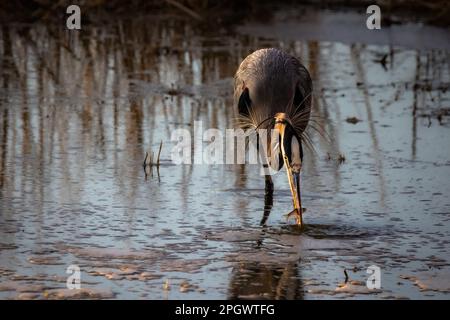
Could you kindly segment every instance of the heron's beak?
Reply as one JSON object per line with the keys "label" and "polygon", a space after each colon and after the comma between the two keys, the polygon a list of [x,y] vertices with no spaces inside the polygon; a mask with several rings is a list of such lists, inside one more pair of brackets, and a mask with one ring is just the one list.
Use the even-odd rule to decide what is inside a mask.
{"label": "heron's beak", "polygon": [[287,216],[295,215],[297,224],[300,226],[302,225],[302,210],[300,192],[300,173],[294,173],[289,163],[289,159],[286,153],[284,146],[286,123],[281,121],[276,121],[275,127],[279,132],[281,140],[281,150],[283,159],[287,172],[288,180],[290,187],[293,200],[294,210]]}
{"label": "heron's beak", "polygon": [[297,205],[295,207],[298,212],[299,215],[297,223],[300,225],[302,225],[302,220],[303,210],[301,201],[300,186],[300,172],[295,172],[294,174],[293,172],[293,177],[296,194]]}

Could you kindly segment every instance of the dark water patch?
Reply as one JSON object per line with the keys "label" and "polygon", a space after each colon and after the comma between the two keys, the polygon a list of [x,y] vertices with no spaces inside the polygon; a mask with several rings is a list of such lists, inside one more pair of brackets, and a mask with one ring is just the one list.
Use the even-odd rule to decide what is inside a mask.
{"label": "dark water patch", "polygon": [[351,239],[360,240],[367,239],[373,237],[383,234],[386,230],[383,231],[376,228],[358,228],[354,226],[346,225],[330,225],[310,224],[305,226],[305,234],[311,237],[318,239],[332,239],[353,240]]}

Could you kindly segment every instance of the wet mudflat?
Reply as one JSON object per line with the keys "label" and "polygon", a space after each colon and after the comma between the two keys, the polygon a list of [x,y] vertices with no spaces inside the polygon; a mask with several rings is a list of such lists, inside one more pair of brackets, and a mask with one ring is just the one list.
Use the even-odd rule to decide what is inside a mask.
{"label": "wet mudflat", "polygon": [[[36,24],[2,26],[0,38],[0,298],[17,299],[115,298],[154,299],[267,298],[287,299],[356,298],[360,299],[449,298],[450,294],[450,154],[449,49],[444,44],[449,30],[435,29],[436,46],[428,42],[421,48],[402,36],[399,44],[385,42],[389,37],[381,36],[373,43],[365,37],[346,37],[351,32],[329,33],[320,39],[312,30],[327,18],[319,13],[309,22],[280,11],[269,25],[248,21],[231,31],[223,29],[206,32],[183,20],[144,17],[99,27],[90,26],[80,33],[70,33],[60,28]],[[264,181],[256,167],[235,165],[175,165],[170,161],[171,133],[178,128],[192,129],[194,120],[202,120],[204,128],[233,128],[232,77],[240,61],[254,49],[271,46],[281,47],[302,59],[314,79],[314,113],[332,138],[329,143],[311,131],[318,154],[306,153],[303,176],[303,191],[305,231],[300,232],[282,216],[291,210],[291,197],[284,170],[274,176],[275,190],[272,200],[264,196]],[[162,139],[161,165],[146,176],[141,165],[147,151],[157,151]],[[81,267],[81,290],[66,290],[67,266],[75,264]],[[368,290],[366,269],[373,264],[381,268],[381,290]],[[271,213],[264,227],[259,225],[265,210]],[[302,26],[300,35],[295,36],[295,22]]]}

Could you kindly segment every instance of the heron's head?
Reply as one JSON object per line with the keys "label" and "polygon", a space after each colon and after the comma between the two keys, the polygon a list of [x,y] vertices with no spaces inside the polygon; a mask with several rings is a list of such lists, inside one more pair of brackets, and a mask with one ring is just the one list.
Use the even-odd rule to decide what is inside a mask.
{"label": "heron's head", "polygon": [[289,118],[286,113],[278,113],[274,115],[273,127],[279,135],[277,141],[271,141],[271,158],[274,163],[270,165],[275,169],[278,170],[282,168],[283,164],[286,165],[287,169],[291,168],[293,173],[297,173],[300,171],[303,154],[301,140],[298,136]]}
{"label": "heron's head", "polygon": [[295,208],[293,212],[297,212],[298,219],[297,224],[302,225],[301,216],[302,212],[300,190],[300,172],[302,164],[302,158],[303,156],[301,140],[297,134],[289,118],[286,113],[278,113],[274,115],[273,127],[279,134],[277,139],[271,139],[270,152],[271,150],[270,164],[272,168],[278,170],[282,168],[283,163],[286,169],[293,199],[294,208]]}

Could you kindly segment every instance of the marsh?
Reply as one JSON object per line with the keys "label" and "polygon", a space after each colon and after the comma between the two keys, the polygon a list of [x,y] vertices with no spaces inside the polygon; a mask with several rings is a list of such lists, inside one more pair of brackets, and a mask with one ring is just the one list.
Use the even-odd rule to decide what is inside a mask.
{"label": "marsh", "polygon": [[[388,25],[367,38],[364,15],[358,12],[281,7],[270,18],[254,16],[234,23],[232,27],[205,28],[181,14],[161,15],[154,13],[127,17],[123,15],[107,24],[82,24],[82,31],[69,31],[54,23],[21,23],[1,24],[0,38],[0,298],[14,299],[119,298],[144,299],[318,299],[329,298],[388,299],[421,298],[449,299],[450,289],[450,99],[449,28],[411,23]],[[316,152],[306,153],[302,172],[302,193],[305,228],[301,232],[282,216],[293,209],[285,172],[272,176],[276,191],[268,198],[257,167],[238,165],[176,165],[170,160],[171,134],[176,129],[193,130],[194,121],[201,121],[207,128],[233,129],[233,76],[241,61],[253,50],[275,46],[299,58],[309,70],[314,86],[313,111],[333,140],[326,141],[313,131],[311,136]],[[67,266],[80,266],[82,290],[66,290]],[[147,152],[156,152],[163,141],[159,165],[146,175],[141,165]],[[381,267],[381,290],[369,290],[366,286],[368,266]]]}

